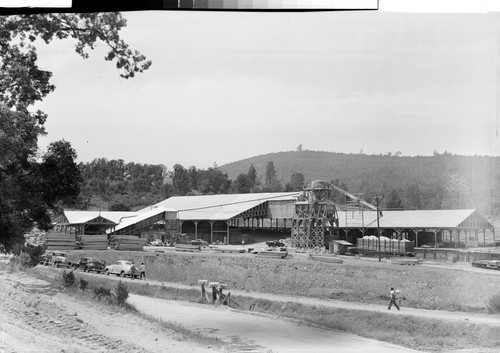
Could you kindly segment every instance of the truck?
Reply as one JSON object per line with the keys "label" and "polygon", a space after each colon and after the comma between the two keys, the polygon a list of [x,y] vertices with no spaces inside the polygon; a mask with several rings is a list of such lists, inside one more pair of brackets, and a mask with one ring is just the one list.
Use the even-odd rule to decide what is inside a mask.
{"label": "truck", "polygon": [[51,265],[55,267],[63,267],[67,268],[71,267],[71,262],[69,261],[65,252],[57,251],[48,251],[42,257],[42,259],[41,264],[46,265],[44,266]]}

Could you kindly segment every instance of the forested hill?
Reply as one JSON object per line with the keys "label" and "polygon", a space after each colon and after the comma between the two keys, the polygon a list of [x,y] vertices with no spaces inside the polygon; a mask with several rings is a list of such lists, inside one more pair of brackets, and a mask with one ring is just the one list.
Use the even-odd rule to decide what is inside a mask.
{"label": "forested hill", "polygon": [[[179,164],[173,166],[141,164],[119,160],[96,159],[89,163],[80,163],[79,167],[83,178],[78,204],[73,206],[80,209],[135,210],[155,203],[174,195],[192,195],[261,192],[295,191],[301,190],[313,180],[326,180],[352,193],[362,193],[367,198],[376,195],[384,196],[382,206],[386,208],[407,209],[477,209],[485,215],[500,214],[500,157],[455,156],[447,153],[430,156],[416,156],[348,154],[310,151],[298,151],[267,154],[213,168],[199,169],[194,166],[185,167]],[[340,194],[335,194],[331,196],[336,203],[344,203],[345,197]]]}
{"label": "forested hill", "polygon": [[453,155],[448,153],[411,157],[387,154],[383,155],[350,154],[309,151],[291,151],[261,155],[221,166],[217,168],[233,180],[242,173],[247,173],[252,164],[255,168],[258,176],[264,178],[269,161],[273,163],[277,178],[283,185],[290,182],[291,176],[295,173],[302,173],[306,183],[318,179],[328,181],[333,181],[347,188],[350,192],[368,195],[384,195],[386,204],[390,201],[389,206],[396,206],[408,209],[440,209],[475,208],[486,214],[500,212],[500,157],[463,156]]}

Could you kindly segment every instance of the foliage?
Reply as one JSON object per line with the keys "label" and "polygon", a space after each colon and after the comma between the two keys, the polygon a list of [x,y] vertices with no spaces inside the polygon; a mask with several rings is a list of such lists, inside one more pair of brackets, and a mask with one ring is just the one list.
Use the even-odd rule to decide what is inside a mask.
{"label": "foliage", "polygon": [[490,296],[487,303],[487,308],[490,314],[496,314],[500,313],[500,292],[499,292]]}
{"label": "foliage", "polygon": [[93,292],[95,296],[96,297],[101,300],[103,299],[107,299],[110,300],[111,298],[111,290],[108,288],[101,286],[94,288]]}
{"label": "foliage", "polygon": [[392,190],[388,197],[388,199],[386,203],[386,208],[393,209],[403,209],[403,204],[401,198],[400,198],[398,193],[396,190]]}
{"label": "foliage", "polygon": [[119,306],[123,306],[123,305],[128,297],[129,296],[129,292],[126,284],[125,284],[121,281],[119,281],[117,285],[115,293],[116,293],[117,302]]}
{"label": "foliage", "polygon": [[249,193],[251,190],[251,183],[247,174],[240,174],[232,184],[232,191],[235,193]]}
{"label": "foliage", "polygon": [[42,245],[37,245],[37,246],[30,244],[17,244],[13,249],[12,253],[19,256],[24,255],[22,256],[27,256],[27,260],[25,265],[28,266],[33,267],[42,261],[42,257],[46,250],[46,246]]}
{"label": "foliage", "polygon": [[266,166],[266,170],[265,174],[264,185],[263,191],[268,192],[277,192],[282,191],[282,186],[276,175],[276,172],[273,161],[269,161]]}
{"label": "foliage", "polygon": [[251,164],[248,170],[247,175],[248,180],[250,189],[253,190],[257,185],[257,173],[255,168],[253,164]]}
{"label": "foliage", "polygon": [[52,40],[71,38],[76,39],[75,51],[84,58],[89,58],[88,49],[93,49],[98,42],[104,43],[110,48],[104,60],[115,61],[121,77],[126,78],[134,77],[136,73],[146,70],[152,63],[137,51],[132,51],[126,43],[119,37],[119,31],[126,26],[126,20],[118,13],[83,13],[81,14],[43,14],[24,16],[4,16],[0,18],[0,55],[1,59],[0,100],[10,108],[15,107],[19,110],[24,110],[35,102],[41,100],[56,87],[49,83],[52,73],[38,69],[36,48],[33,44],[38,38],[49,44]]}
{"label": "foliage", "polygon": [[15,256],[11,259],[11,263],[14,265],[20,266],[21,268],[25,268],[31,266],[31,257],[28,253],[24,252],[22,252]]}
{"label": "foliage", "polygon": [[55,39],[72,38],[76,40],[76,52],[84,58],[88,58],[88,50],[92,50],[99,41],[105,43],[109,49],[105,59],[116,63],[122,77],[128,78],[147,69],[151,63],[137,51],[132,51],[119,35],[119,31],[126,26],[126,22],[119,13],[86,13],[82,14],[49,14],[4,16],[0,18],[0,193],[0,235],[0,251],[10,252],[16,244],[22,244],[26,233],[34,226],[47,231],[51,225],[50,212],[58,212],[62,206],[72,206],[80,192],[80,170],[75,166],[76,153],[68,142],[60,141],[52,143],[41,159],[37,150],[38,137],[45,134],[44,124],[47,117],[43,112],[31,109],[34,104],[40,101],[56,88],[50,82],[52,73],[39,68],[37,64],[37,52],[34,43],[38,40],[48,43]]}
{"label": "foliage", "polygon": [[75,282],[75,277],[73,271],[68,271],[70,272],[63,271],[62,276],[62,283],[64,287],[69,288],[74,286]]}
{"label": "foliage", "polygon": [[[258,175],[265,176],[268,161],[273,160],[277,179],[281,181],[288,180],[295,171],[303,173],[306,185],[313,180],[338,181],[339,185],[344,184],[341,188],[353,193],[362,193],[367,197],[375,195],[385,195],[382,207],[387,207],[392,189],[396,190],[405,209],[458,209],[470,208],[477,209],[484,214],[495,214],[500,212],[500,157],[472,156],[453,155],[449,153],[436,153],[432,156],[403,156],[398,154],[390,155],[351,154],[302,150],[266,154],[217,167],[221,172],[227,173],[229,178],[234,178],[247,171],[249,165],[254,165]],[[338,203],[343,203],[344,196],[338,194],[334,196]]]}
{"label": "foliage", "polygon": [[[12,157],[4,164],[0,166],[0,213],[0,250],[7,252],[11,251],[15,245],[24,243],[24,236],[34,225],[43,230],[48,230],[51,226],[50,212],[59,210],[63,204],[71,205],[78,195],[80,180],[79,171],[74,162],[76,154],[68,142],[61,141],[50,144],[47,151],[43,156],[41,162],[35,161],[37,133],[24,133],[34,127],[28,119],[14,129],[20,130],[18,136],[26,139],[16,147],[10,148],[6,152],[12,152]],[[12,124],[21,122],[15,119],[10,121],[2,119],[2,111],[0,105],[0,131]],[[10,136],[0,135],[0,146],[4,137],[10,140]]]}
{"label": "foliage", "polygon": [[294,172],[291,177],[291,178],[290,182],[285,185],[285,187],[284,191],[286,192],[295,191],[302,191],[304,188],[305,179],[302,173],[300,173]]}
{"label": "foliage", "polygon": [[82,278],[80,278],[79,288],[84,292],[88,286],[89,282],[85,280]]}
{"label": "foliage", "polygon": [[216,168],[209,168],[205,170],[201,169],[196,169],[196,167],[185,168],[179,164],[173,166],[172,180],[173,188],[175,195],[185,195],[193,193],[196,194],[219,194],[226,193],[230,190],[231,182],[228,178],[226,173],[225,175]]}

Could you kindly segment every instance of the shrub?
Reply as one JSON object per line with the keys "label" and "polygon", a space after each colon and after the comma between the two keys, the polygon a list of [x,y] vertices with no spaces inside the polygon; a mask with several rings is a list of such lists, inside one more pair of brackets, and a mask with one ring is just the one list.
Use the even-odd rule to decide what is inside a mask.
{"label": "shrub", "polygon": [[108,288],[100,286],[101,287],[94,288],[94,295],[99,299],[106,299],[104,298],[110,299],[111,297],[111,290]]}
{"label": "shrub", "polygon": [[46,246],[44,245],[37,246],[30,244],[23,244],[23,245],[15,247],[12,254],[16,255],[21,256],[21,254],[26,254],[29,258],[29,260],[26,266],[30,266],[33,267],[37,265],[42,259],[42,257],[46,250]]}
{"label": "shrub", "polygon": [[116,289],[116,296],[118,305],[123,306],[123,305],[128,297],[129,295],[128,289],[126,284],[125,284],[121,281],[118,282]]}
{"label": "shrub", "polygon": [[487,308],[489,312],[493,314],[500,313],[500,292],[490,296],[487,304]]}
{"label": "shrub", "polygon": [[86,291],[85,290],[88,286],[89,282],[87,281],[82,278],[80,278],[80,282],[79,286],[82,291]]}
{"label": "shrub", "polygon": [[75,281],[75,277],[73,271],[71,271],[68,273],[65,271],[63,271],[62,278],[63,286],[67,288],[74,286]]}
{"label": "shrub", "polygon": [[30,266],[31,262],[31,258],[29,254],[25,252],[22,252],[16,256],[12,258],[11,262],[15,265],[21,266],[22,267],[26,267]]}

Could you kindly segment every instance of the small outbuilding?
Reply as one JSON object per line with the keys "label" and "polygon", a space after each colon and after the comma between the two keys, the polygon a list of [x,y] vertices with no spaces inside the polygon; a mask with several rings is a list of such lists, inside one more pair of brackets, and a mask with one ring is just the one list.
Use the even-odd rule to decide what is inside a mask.
{"label": "small outbuilding", "polygon": [[346,253],[347,251],[349,246],[353,246],[353,244],[348,242],[344,240],[334,240],[330,242],[329,243],[329,252],[330,254],[341,255]]}

